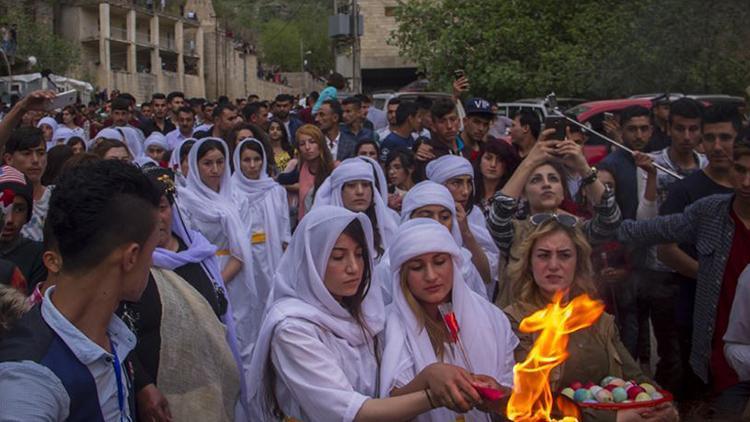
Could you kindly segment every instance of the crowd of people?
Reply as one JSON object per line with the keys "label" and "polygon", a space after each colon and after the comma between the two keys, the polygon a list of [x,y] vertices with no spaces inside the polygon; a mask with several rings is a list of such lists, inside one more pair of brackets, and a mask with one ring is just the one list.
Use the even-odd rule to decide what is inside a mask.
{"label": "crowd of people", "polygon": [[[608,376],[650,383],[673,394],[674,402],[617,410],[582,408],[583,421],[749,420],[750,411],[750,133],[738,109],[684,98],[654,108],[628,107],[606,123],[608,135],[633,151],[616,148],[593,167],[583,152],[589,134],[570,124],[560,137],[531,111],[519,111],[508,127],[486,98],[460,98],[469,80],[456,80],[454,98],[392,100],[380,111],[365,94],[339,99],[345,81],[335,73],[324,90],[300,99],[283,93],[269,102],[254,96],[234,100],[187,98],[181,92],[156,93],[139,105],[131,94],[114,92],[107,102],[46,111],[54,92],[32,91],[9,109],[0,122],[2,226],[0,247],[0,420],[287,421],[503,420],[514,383],[513,365],[527,358],[537,335],[520,330],[521,321],[561,296],[565,302],[585,293],[606,303],[607,312],[592,325],[570,335],[567,361],[548,379],[554,393],[576,381],[596,383]],[[460,351],[442,317],[449,306],[460,328]],[[486,387],[502,391],[502,397],[489,399],[479,393]]]}

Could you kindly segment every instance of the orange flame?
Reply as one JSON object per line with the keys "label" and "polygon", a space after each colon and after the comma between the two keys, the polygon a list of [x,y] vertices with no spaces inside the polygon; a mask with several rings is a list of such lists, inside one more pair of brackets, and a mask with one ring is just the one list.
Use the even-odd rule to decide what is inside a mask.
{"label": "orange flame", "polygon": [[[586,295],[576,297],[564,306],[560,306],[564,295],[559,291],[554,297],[552,303],[523,320],[519,328],[521,332],[529,333],[541,331],[525,361],[514,366],[514,388],[507,406],[507,415],[510,420],[527,422],[552,421],[550,414],[553,406],[553,402],[549,382],[549,375],[551,370],[566,360],[568,356],[567,349],[569,333],[593,325],[604,311],[604,305],[600,302],[593,300]],[[577,421],[577,415],[572,415],[570,409],[562,409],[566,416],[561,420],[565,422]]]}

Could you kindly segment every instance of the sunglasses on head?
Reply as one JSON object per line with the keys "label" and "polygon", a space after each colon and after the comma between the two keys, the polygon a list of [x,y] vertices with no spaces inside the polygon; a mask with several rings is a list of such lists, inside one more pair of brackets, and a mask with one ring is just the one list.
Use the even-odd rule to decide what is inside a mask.
{"label": "sunglasses on head", "polygon": [[550,220],[554,220],[558,223],[566,227],[571,228],[577,227],[578,220],[575,216],[567,214],[547,213],[541,213],[530,216],[530,220],[531,224],[535,226],[539,226],[549,221]]}

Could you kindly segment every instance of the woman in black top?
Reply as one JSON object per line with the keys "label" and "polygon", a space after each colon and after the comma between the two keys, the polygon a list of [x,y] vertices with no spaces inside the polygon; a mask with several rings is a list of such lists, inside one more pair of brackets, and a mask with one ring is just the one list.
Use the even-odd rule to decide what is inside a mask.
{"label": "woman in black top", "polygon": [[175,200],[174,184],[169,170],[153,168],[146,172],[164,193],[159,210],[159,244],[153,256],[153,263],[148,282],[139,302],[123,304],[122,315],[139,338],[132,357],[137,408],[142,420],[186,420],[196,418],[203,420],[233,420],[236,403],[240,396],[240,367],[231,318],[227,319],[227,328],[221,323],[227,313],[228,304],[224,294],[224,285],[215,259],[216,247],[212,245],[199,233],[186,229]]}

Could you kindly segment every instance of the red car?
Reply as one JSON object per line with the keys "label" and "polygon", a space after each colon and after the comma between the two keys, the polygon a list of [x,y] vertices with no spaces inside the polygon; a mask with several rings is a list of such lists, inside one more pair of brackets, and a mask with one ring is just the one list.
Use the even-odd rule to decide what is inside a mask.
{"label": "red car", "polygon": [[[611,113],[617,116],[622,109],[632,106],[641,106],[651,110],[652,104],[651,99],[645,98],[630,98],[626,99],[619,99],[594,101],[583,103],[566,110],[566,114],[576,119],[581,123],[586,124],[594,130],[600,133],[604,133],[603,123],[604,119],[604,113]],[[584,147],[584,153],[590,164],[594,164],[600,161],[608,154],[611,149],[611,144],[595,135],[591,135],[586,143]]]}

